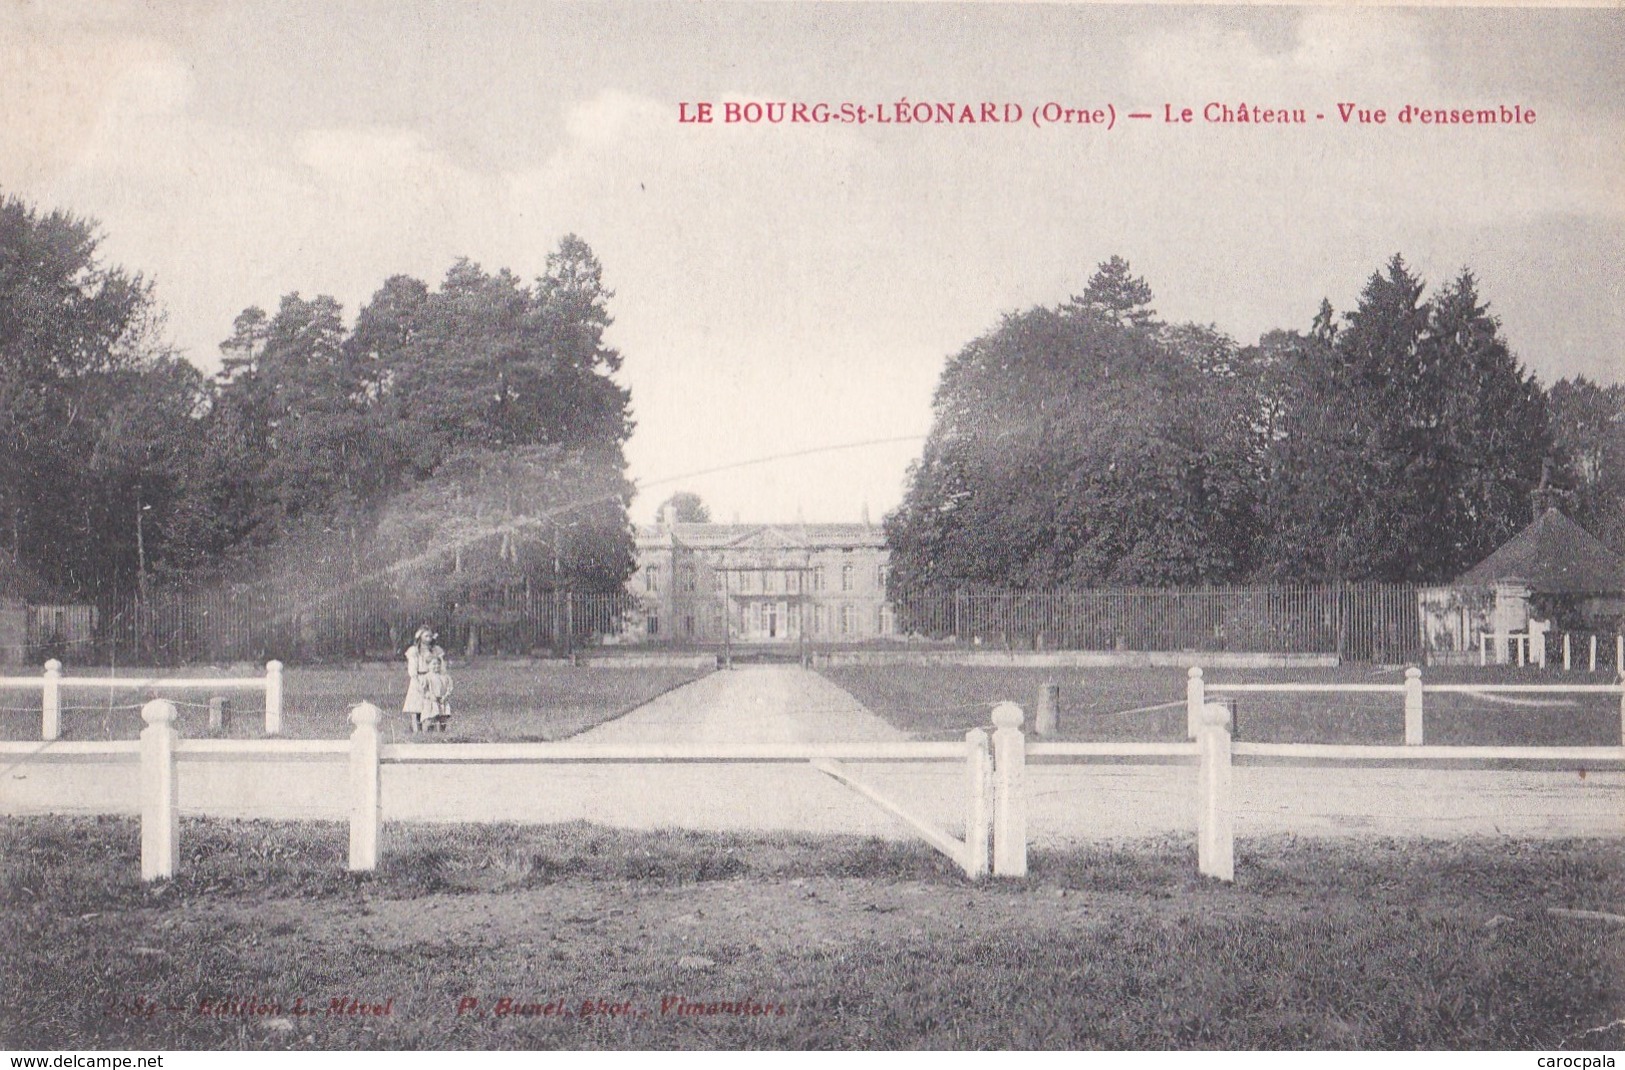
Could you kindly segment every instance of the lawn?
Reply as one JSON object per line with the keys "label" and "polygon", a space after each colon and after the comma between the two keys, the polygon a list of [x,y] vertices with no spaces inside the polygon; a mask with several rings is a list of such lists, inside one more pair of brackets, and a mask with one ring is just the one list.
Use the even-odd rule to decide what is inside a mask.
{"label": "lawn", "polygon": [[[989,724],[991,705],[1007,699],[1022,705],[1031,726],[1041,684],[1060,685],[1060,739],[1091,741],[1134,740],[1171,741],[1186,738],[1185,668],[1020,668],[896,665],[824,669],[821,673],[893,724],[923,739],[960,739],[968,729]],[[1426,742],[1462,745],[1620,745],[1621,719],[1619,695],[1460,695],[1447,693],[1424,696]],[[1403,696],[1398,693],[1236,694],[1238,738],[1259,742],[1344,743],[1403,743],[1404,734]],[[1325,682],[1403,684],[1403,670],[1351,664],[1329,669],[1210,669],[1204,674],[1208,682]],[[1606,674],[1566,673],[1538,669],[1456,667],[1424,670],[1424,683],[1498,683],[1613,684]]]}
{"label": "lawn", "polygon": [[1193,846],[1183,837],[1034,855],[1029,879],[968,884],[924,846],[852,838],[613,831],[588,825],[387,828],[383,869],[364,878],[345,875],[342,824],[187,821],[182,876],[150,887],[137,881],[138,829],[133,819],[56,817],[0,820],[0,1046],[28,1049],[1099,1047],[1103,1048],[1616,1049],[1625,1041],[1625,845],[1615,841],[1242,841],[1233,887],[1196,878]]}
{"label": "lawn", "polygon": [[[701,675],[699,670],[677,668],[572,666],[558,662],[489,660],[451,666],[455,687],[452,698],[453,718],[446,739],[465,741],[546,741],[567,737],[615,717]],[[384,711],[383,729],[386,739],[405,735],[407,721],[400,711],[406,684],[404,665],[377,663],[341,668],[288,668],[284,675],[283,735],[290,738],[339,738],[349,735],[348,708],[361,701],[372,701]],[[62,736],[66,739],[136,739],[142,726],[139,706],[153,697],[173,698],[177,704],[183,736],[207,735],[209,688],[181,692],[144,689],[115,692],[102,688],[63,690]],[[40,738],[39,692],[0,691],[0,738],[13,741]],[[231,697],[235,708],[228,736],[247,739],[263,735],[263,692],[220,692]],[[239,674],[207,669],[119,670],[118,675],[150,675],[154,677],[259,675],[264,670],[245,667]]]}

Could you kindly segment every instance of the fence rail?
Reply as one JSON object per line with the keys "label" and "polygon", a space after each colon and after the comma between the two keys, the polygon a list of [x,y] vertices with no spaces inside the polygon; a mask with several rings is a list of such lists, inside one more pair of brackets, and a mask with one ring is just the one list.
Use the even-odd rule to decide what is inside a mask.
{"label": "fence rail", "polygon": [[1260,683],[1207,681],[1201,667],[1191,667],[1187,675],[1187,730],[1190,738],[1196,738],[1203,710],[1209,705],[1209,696],[1215,693],[1383,693],[1403,695],[1406,746],[1414,748],[1423,746],[1425,738],[1425,693],[1479,694],[1512,693],[1583,694],[1614,694],[1620,696],[1620,739],[1625,746],[1625,673],[1616,684],[1524,684],[1504,683],[1424,684],[1422,669],[1411,667],[1406,670],[1404,684],[1367,684],[1332,682],[1288,682]]}
{"label": "fence rail", "polygon": [[[265,732],[267,736],[278,736],[282,729],[283,697],[283,664],[274,660],[267,662],[264,676],[250,677],[203,677],[191,678],[169,677],[62,676],[62,662],[52,658],[43,665],[42,675],[35,677],[0,677],[0,689],[39,689],[41,702],[41,739],[48,741],[57,740],[61,734],[62,692],[64,688],[79,689],[102,688],[129,690],[257,690],[264,692]],[[216,713],[211,706],[211,720]]]}
{"label": "fence rail", "polygon": [[[1090,762],[1126,757],[1194,760],[1196,767],[1196,829],[1199,874],[1225,881],[1234,880],[1235,803],[1232,770],[1234,764],[1284,764],[1306,766],[1396,764],[1426,767],[1431,763],[1538,768],[1575,761],[1592,768],[1625,765],[1625,747],[1446,747],[1237,743],[1233,740],[1231,713],[1223,704],[1206,703],[1197,710],[1195,740],[1187,743],[1029,743],[1021,730],[1024,713],[1015,703],[1001,703],[994,711],[995,730],[973,729],[963,743],[630,745],[609,747],[550,744],[452,745],[430,749],[380,745],[378,708],[362,702],[350,714],[354,729],[348,740],[286,741],[181,740],[176,733],[174,703],[156,698],[142,710],[147,725],[138,744],[102,744],[78,749],[113,762],[138,761],[142,879],[174,877],[179,863],[179,780],[186,759],[225,754],[249,760],[271,756],[302,761],[344,761],[347,766],[345,807],[349,820],[349,870],[376,869],[382,840],[384,765],[451,761],[532,763],[599,761],[629,764],[672,761],[725,762],[804,762],[844,782],[911,825],[928,843],[955,860],[972,880],[986,875],[1020,877],[1027,873],[1027,814],[1030,790],[1025,772],[1029,758]],[[850,777],[832,758],[963,762],[965,837],[963,842],[913,817],[907,810]],[[0,753],[13,753],[17,744],[0,744]]]}
{"label": "fence rail", "polygon": [[294,663],[395,656],[408,644],[417,626],[433,621],[447,649],[462,654],[494,653],[527,655],[540,648],[568,651],[625,631],[640,601],[628,592],[561,592],[513,589],[475,599],[415,600],[388,584],[367,584],[311,597],[258,589],[158,590],[145,595],[103,600],[88,617],[78,618],[53,629],[31,618],[26,641],[28,659],[165,665],[278,660]]}
{"label": "fence rail", "polygon": [[1328,653],[1355,660],[1401,661],[1421,655],[1422,636],[1416,588],[1409,584],[1353,584],[1184,589],[1128,588],[1027,591],[895,591],[894,612],[900,631],[934,637],[1053,649],[1237,651],[1272,653]]}
{"label": "fence rail", "polygon": [[[30,659],[166,664],[278,660],[297,662],[363,658],[398,653],[425,619],[435,622],[448,649],[464,653],[528,654],[540,648],[571,650],[610,638],[651,640],[640,634],[642,599],[627,591],[593,593],[514,588],[461,600],[414,600],[392,584],[379,581],[312,596],[260,589],[162,590],[101,603],[90,616],[64,621],[57,631],[31,619],[27,642]],[[974,588],[891,591],[888,635],[1005,649],[1185,651],[1333,654],[1349,660],[1418,661],[1423,653],[1423,632],[1416,586],[1366,583],[1197,589],[1116,588],[1031,591]]]}
{"label": "fence rail", "polygon": [[[1625,657],[1625,642],[1615,634],[1549,633],[1544,653],[1531,650],[1528,635],[1475,635],[1470,650],[1442,649],[1440,636],[1429,637],[1430,589],[1406,584],[1358,583],[1179,589],[1125,588],[1022,590],[976,588],[892,590],[879,617],[886,631],[878,641],[914,640],[987,650],[1118,651],[1329,655],[1352,661],[1421,662],[1433,656],[1478,660],[1558,661],[1566,668],[1614,671]],[[92,613],[29,620],[26,644],[30,661],[53,657],[76,662],[163,664],[280,660],[293,663],[395,656],[420,623],[433,621],[447,649],[460,654],[570,652],[606,641],[672,646],[673,639],[646,634],[644,598],[629,591],[589,592],[512,588],[461,599],[415,600],[390,583],[369,583],[312,596],[265,589],[161,590],[101,603]],[[831,592],[814,596],[838,602],[847,596]]]}

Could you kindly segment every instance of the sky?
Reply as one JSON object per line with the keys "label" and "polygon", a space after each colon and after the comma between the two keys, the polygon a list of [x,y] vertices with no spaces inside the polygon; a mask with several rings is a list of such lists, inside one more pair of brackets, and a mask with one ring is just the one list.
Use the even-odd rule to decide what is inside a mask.
{"label": "sky", "polygon": [[[98,219],[104,257],[152,279],[174,344],[209,372],[237,313],[293,292],[334,295],[352,316],[391,274],[437,282],[459,256],[534,278],[565,233],[583,236],[602,261],[637,427],[627,452],[641,522],[675,489],[697,491],[720,521],[876,521],[897,505],[931,419],[931,395],[946,359],[1012,311],[1067,301],[1107,257],[1122,256],[1150,283],[1164,319],[1210,323],[1246,344],[1271,328],[1307,328],[1323,297],[1347,312],[1370,275],[1397,252],[1434,288],[1470,267],[1515,352],[1544,383],[1579,374],[1609,384],[1625,377],[1625,14],[1621,10],[1051,5],[391,2],[0,2],[0,192]],[[846,103],[872,116],[865,123],[726,123],[725,107],[754,102]],[[1430,109],[1532,108],[1533,124],[1442,127],[1398,120],[1405,104]],[[992,105],[1020,122],[878,123],[901,103]],[[1207,123],[1208,104],[1305,110],[1305,125]],[[1113,125],[1042,123],[1046,105],[1114,116]],[[1386,112],[1385,123],[1342,121],[1338,104]],[[711,102],[713,123],[681,122]],[[1189,106],[1194,123],[1165,122]]]}

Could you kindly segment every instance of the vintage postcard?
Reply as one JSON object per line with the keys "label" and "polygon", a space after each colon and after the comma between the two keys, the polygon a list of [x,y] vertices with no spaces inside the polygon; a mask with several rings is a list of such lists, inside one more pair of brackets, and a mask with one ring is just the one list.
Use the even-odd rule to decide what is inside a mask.
{"label": "vintage postcard", "polygon": [[0,1],[0,1042],[18,1066],[152,1066],[199,1051],[966,1049],[1490,1051],[1517,1065],[1609,1067],[1625,1036],[1625,96],[1625,16],[1618,7],[1420,7],[1021,3]]}

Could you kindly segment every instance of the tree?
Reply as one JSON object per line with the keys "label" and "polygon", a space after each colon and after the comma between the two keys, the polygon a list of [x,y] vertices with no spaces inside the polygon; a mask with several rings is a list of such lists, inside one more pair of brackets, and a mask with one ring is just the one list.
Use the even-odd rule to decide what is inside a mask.
{"label": "tree", "polygon": [[[163,354],[145,367],[110,376],[106,384],[110,395],[89,460],[89,469],[101,487],[101,499],[113,516],[112,532],[133,532],[134,570],[137,589],[144,593],[150,576],[173,574],[195,564],[201,550],[188,521],[192,488],[187,479],[197,452],[196,423],[206,391],[201,371],[177,357]],[[117,539],[124,552],[113,557],[118,575],[130,572],[131,539]]]}
{"label": "tree", "polygon": [[[506,270],[491,275],[467,259],[452,266],[440,288],[413,310],[409,336],[390,365],[384,394],[392,412],[435,452],[430,469],[459,448],[496,449],[546,443],[598,452],[616,462],[631,431],[628,392],[611,378],[622,362],[618,352],[605,344],[603,334],[612,321],[606,306],[613,293],[602,285],[602,269],[587,244],[571,234],[547,260],[547,272],[528,287]],[[390,294],[392,304],[402,303],[398,292]]]}
{"label": "tree", "polygon": [[134,586],[146,563],[164,559],[165,534],[146,525],[149,513],[164,514],[175,491],[174,474],[194,433],[198,380],[161,342],[162,319],[148,283],[138,274],[101,264],[96,253],[100,240],[95,223],[61,211],[41,214],[16,197],[0,196],[0,533],[0,546],[59,587],[84,593]]}
{"label": "tree", "polygon": [[1085,310],[1112,320],[1124,326],[1147,327],[1155,323],[1155,310],[1150,307],[1153,297],[1150,286],[1143,277],[1133,275],[1129,264],[1120,257],[1114,256],[1098,267],[1081,296],[1074,296],[1068,307],[1074,310]]}
{"label": "tree", "polygon": [[1154,320],[1149,287],[1116,257],[1101,266],[1080,297],[1057,309],[1034,309],[1011,316],[949,360],[934,396],[934,423],[921,458],[910,469],[904,502],[885,522],[897,585],[992,584],[1021,587],[1101,583],[1155,584],[1219,582],[1251,569],[1254,431],[1247,409],[1237,401],[1243,356],[1233,342],[1208,327],[1167,327]]}
{"label": "tree", "polygon": [[[383,377],[379,361],[345,332],[341,305],[327,295],[308,300],[293,292],[283,297],[274,317],[252,307],[237,317],[232,337],[222,344],[223,364],[211,419],[217,475],[235,487],[230,516],[248,547],[265,547],[311,528],[320,531],[352,575],[359,574],[371,513],[389,492],[408,484],[401,471],[402,442],[396,421],[389,419],[381,401]],[[301,545],[297,569],[309,570],[308,549]]]}
{"label": "tree", "polygon": [[555,592],[616,590],[633,568],[633,547],[626,512],[633,489],[620,470],[580,452],[546,444],[511,450],[462,450],[452,456],[431,478],[390,501],[379,522],[379,557],[411,604],[424,608],[455,601],[459,622],[470,626],[468,655],[479,652],[481,630],[507,623],[512,591],[522,588]]}
{"label": "tree", "polygon": [[1422,569],[1429,578],[1449,579],[1475,564],[1516,533],[1531,519],[1531,493],[1539,484],[1544,466],[1553,451],[1547,398],[1533,375],[1523,369],[1500,334],[1500,324],[1479,297],[1476,277],[1465,268],[1433,298],[1422,356],[1436,389],[1434,409],[1423,414],[1423,433],[1435,441],[1438,537],[1425,542]]}
{"label": "tree", "polygon": [[1499,324],[1479,301],[1473,276],[1465,270],[1429,302],[1423,300],[1424,285],[1397,255],[1369,280],[1357,307],[1337,330],[1324,303],[1310,335],[1290,340],[1279,431],[1266,449],[1263,568],[1276,579],[1434,582],[1449,579],[1480,559],[1529,520],[1528,492],[1534,488],[1549,442],[1542,394],[1499,336]]}
{"label": "tree", "polygon": [[1366,466],[1357,429],[1362,419],[1355,392],[1343,388],[1331,339],[1336,335],[1326,305],[1308,337],[1294,332],[1273,332],[1260,343],[1269,366],[1267,395],[1270,415],[1260,466],[1262,482],[1259,554],[1266,578],[1293,580],[1343,580],[1357,568],[1351,558],[1356,545],[1355,507],[1378,474]]}
{"label": "tree", "polygon": [[1616,552],[1625,553],[1625,383],[1603,387],[1582,377],[1556,382],[1548,393],[1559,484],[1567,490],[1565,509],[1579,523]]}
{"label": "tree", "polygon": [[[216,480],[211,493],[237,537],[238,574],[285,577],[287,583],[346,582],[378,566],[378,546],[402,546],[397,538],[375,543],[375,525],[393,499],[430,481],[462,487],[471,471],[500,471],[482,458],[553,446],[556,461],[600,480],[606,472],[625,472],[623,446],[631,428],[627,392],[611,378],[621,358],[602,338],[610,322],[601,266],[585,243],[570,235],[548,259],[546,273],[529,286],[507,270],[492,274],[466,259],[453,264],[437,291],[408,276],[392,276],[359,311],[354,329],[346,333],[337,301],[288,294],[273,317],[258,309],[244,310],[223,348],[223,368],[209,422]],[[631,558],[607,553],[624,580]]]}
{"label": "tree", "polygon": [[711,515],[708,507],[697,493],[686,491],[677,491],[659,507],[659,515],[669,517],[672,522],[702,524],[711,522]]}

